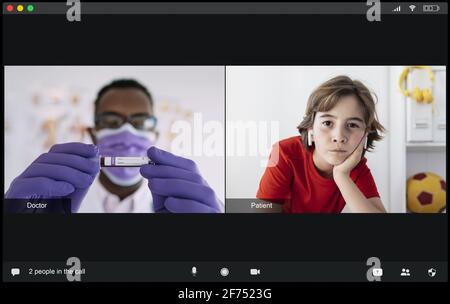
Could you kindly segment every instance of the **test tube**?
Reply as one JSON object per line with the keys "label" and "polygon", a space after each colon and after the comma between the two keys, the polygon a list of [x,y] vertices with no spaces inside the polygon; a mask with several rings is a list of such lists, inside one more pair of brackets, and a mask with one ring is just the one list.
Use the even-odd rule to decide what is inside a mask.
{"label": "test tube", "polygon": [[109,156],[100,156],[100,167],[138,167],[149,164],[155,164],[150,158],[146,157],[137,157]]}

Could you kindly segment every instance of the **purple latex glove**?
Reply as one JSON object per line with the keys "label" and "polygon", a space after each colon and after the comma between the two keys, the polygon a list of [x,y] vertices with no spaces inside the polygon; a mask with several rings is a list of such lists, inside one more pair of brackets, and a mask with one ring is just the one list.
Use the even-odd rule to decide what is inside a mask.
{"label": "purple latex glove", "polygon": [[77,212],[83,199],[99,170],[98,149],[95,145],[78,143],[67,143],[53,145],[49,151],[41,155],[27,167],[23,173],[14,179],[4,198],[17,199],[24,199],[67,198],[71,199],[71,212]]}
{"label": "purple latex glove", "polygon": [[214,191],[201,176],[195,163],[191,160],[177,156],[165,151],[159,149],[153,146],[148,149],[147,154],[150,159],[156,164],[154,165],[145,165],[141,167],[140,171],[143,177],[149,180],[148,185],[152,193],[155,212],[190,213],[219,213],[224,211],[223,204],[217,197]]}

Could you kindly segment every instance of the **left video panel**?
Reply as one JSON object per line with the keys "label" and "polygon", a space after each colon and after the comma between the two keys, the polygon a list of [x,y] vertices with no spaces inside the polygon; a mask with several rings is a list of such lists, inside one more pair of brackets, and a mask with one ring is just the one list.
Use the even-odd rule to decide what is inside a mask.
{"label": "left video panel", "polygon": [[4,176],[5,200],[4,209],[6,213],[224,213],[224,186],[225,166],[224,159],[225,71],[223,66],[5,66],[5,159]]}

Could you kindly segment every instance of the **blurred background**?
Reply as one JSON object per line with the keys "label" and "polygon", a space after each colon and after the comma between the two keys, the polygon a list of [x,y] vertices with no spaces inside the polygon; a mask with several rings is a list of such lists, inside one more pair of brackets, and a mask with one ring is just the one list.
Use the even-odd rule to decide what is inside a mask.
{"label": "blurred background", "polygon": [[[224,66],[218,66],[6,66],[5,71],[5,173],[4,186],[6,192],[12,180],[24,170],[36,157],[45,152],[54,144],[74,141],[92,143],[85,128],[94,125],[94,101],[100,88],[115,79],[124,78],[132,78],[147,86],[154,99],[154,110],[157,118],[160,135],[157,146],[168,151],[172,150],[172,143],[179,133],[172,128],[176,122],[191,125],[191,132],[197,132],[204,142],[211,130],[205,130],[204,125],[209,122],[216,122],[215,126],[224,124]],[[184,151],[186,155],[180,155],[195,160],[203,176],[214,190],[220,199],[224,200],[224,184],[225,168],[223,150],[219,147],[220,153],[193,153],[184,149],[175,149],[177,154]],[[223,142],[223,129],[219,129],[220,138]]]}
{"label": "blurred background", "polygon": [[[429,87],[433,95],[433,102],[415,100],[413,95],[405,96],[400,89],[399,82],[402,74],[409,67],[399,66],[228,66],[226,70],[226,115],[227,123],[264,122],[273,127],[272,134],[268,134],[271,144],[261,143],[267,149],[258,149],[258,155],[242,155],[227,148],[236,146],[236,138],[232,138],[229,133],[235,131],[227,128],[226,191],[226,198],[254,198],[270,152],[271,145],[281,139],[299,135],[296,127],[301,121],[305,111],[308,98],[314,89],[326,80],[338,75],[345,75],[361,81],[378,96],[377,111],[379,120],[387,130],[384,140],[376,142],[374,152],[365,154],[383,202],[388,212],[404,213],[409,212],[439,212],[446,203],[446,186],[445,182],[446,172],[446,108],[446,67],[436,66],[430,67],[435,78],[431,80],[429,69],[411,69],[404,79],[404,88],[412,93],[417,86],[421,91]],[[249,139],[256,134],[247,134]]]}

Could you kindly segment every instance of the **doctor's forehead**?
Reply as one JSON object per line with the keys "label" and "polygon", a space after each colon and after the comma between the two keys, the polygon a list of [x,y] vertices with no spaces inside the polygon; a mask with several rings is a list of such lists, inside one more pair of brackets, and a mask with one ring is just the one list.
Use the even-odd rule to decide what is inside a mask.
{"label": "doctor's forehead", "polygon": [[148,113],[152,115],[153,111],[150,100],[146,94],[140,90],[135,88],[114,88],[105,92],[100,99],[98,105],[97,109],[98,113],[107,112],[115,112],[120,113],[125,115],[129,115],[137,113]]}

